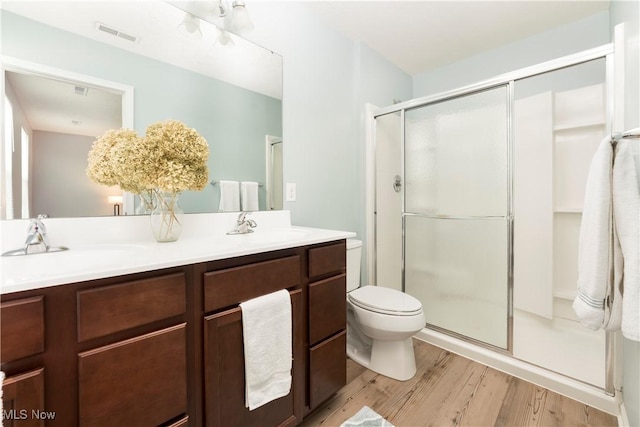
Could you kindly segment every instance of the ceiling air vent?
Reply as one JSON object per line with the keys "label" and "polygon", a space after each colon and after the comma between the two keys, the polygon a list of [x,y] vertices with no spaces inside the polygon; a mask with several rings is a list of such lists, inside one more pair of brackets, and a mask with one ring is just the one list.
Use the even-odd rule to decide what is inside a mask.
{"label": "ceiling air vent", "polygon": [[137,43],[139,39],[135,36],[125,33],[99,22],[96,22],[96,29],[101,32],[126,40],[130,42]]}
{"label": "ceiling air vent", "polygon": [[75,85],[74,88],[74,93],[77,95],[82,96],[86,96],[88,92],[88,88],[86,87]]}

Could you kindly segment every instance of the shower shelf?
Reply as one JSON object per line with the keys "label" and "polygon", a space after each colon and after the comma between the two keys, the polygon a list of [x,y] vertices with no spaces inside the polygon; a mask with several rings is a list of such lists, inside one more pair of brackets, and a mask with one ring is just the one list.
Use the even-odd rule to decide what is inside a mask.
{"label": "shower shelf", "polygon": [[554,213],[567,213],[582,214],[584,208],[580,207],[556,207],[558,208],[554,208]]}
{"label": "shower shelf", "polygon": [[607,124],[603,121],[595,121],[593,122],[589,122],[573,124],[566,124],[554,126],[553,131],[555,132],[572,131],[582,129],[594,128],[599,127],[603,127]]}
{"label": "shower shelf", "polygon": [[553,292],[553,296],[556,298],[566,299],[567,300],[572,300],[576,298],[577,292],[573,291],[563,290],[557,290]]}

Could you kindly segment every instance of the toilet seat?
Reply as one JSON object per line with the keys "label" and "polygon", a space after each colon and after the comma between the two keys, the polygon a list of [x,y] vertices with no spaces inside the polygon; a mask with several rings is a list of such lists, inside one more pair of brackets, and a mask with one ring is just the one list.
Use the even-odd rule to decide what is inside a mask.
{"label": "toilet seat", "polygon": [[413,316],[422,312],[422,305],[420,301],[413,297],[405,293],[392,289],[376,286],[369,285],[356,289],[348,294],[349,301],[362,309],[384,314],[399,316]]}

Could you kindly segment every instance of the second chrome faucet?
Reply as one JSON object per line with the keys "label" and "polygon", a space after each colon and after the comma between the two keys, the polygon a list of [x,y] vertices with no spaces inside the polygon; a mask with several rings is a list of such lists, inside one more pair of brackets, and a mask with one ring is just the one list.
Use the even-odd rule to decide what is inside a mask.
{"label": "second chrome faucet", "polygon": [[243,234],[252,233],[257,224],[254,220],[253,220],[246,217],[252,213],[243,211],[238,216],[237,220],[236,229],[229,232],[226,234]]}

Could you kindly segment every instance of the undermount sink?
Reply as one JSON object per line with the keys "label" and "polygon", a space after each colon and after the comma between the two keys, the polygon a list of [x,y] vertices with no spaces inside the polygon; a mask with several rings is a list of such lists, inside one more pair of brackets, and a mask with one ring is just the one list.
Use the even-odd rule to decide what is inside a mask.
{"label": "undermount sink", "polygon": [[75,251],[88,252],[118,252],[138,250],[145,248],[145,246],[140,244],[114,243],[103,243],[101,244],[86,244],[71,246],[73,247],[69,248]]}
{"label": "undermount sink", "polygon": [[300,229],[276,229],[264,230],[254,229],[253,233],[239,234],[231,235],[237,238],[246,239],[247,242],[256,243],[279,243],[287,241],[296,241],[302,239],[309,234],[309,231]]}

